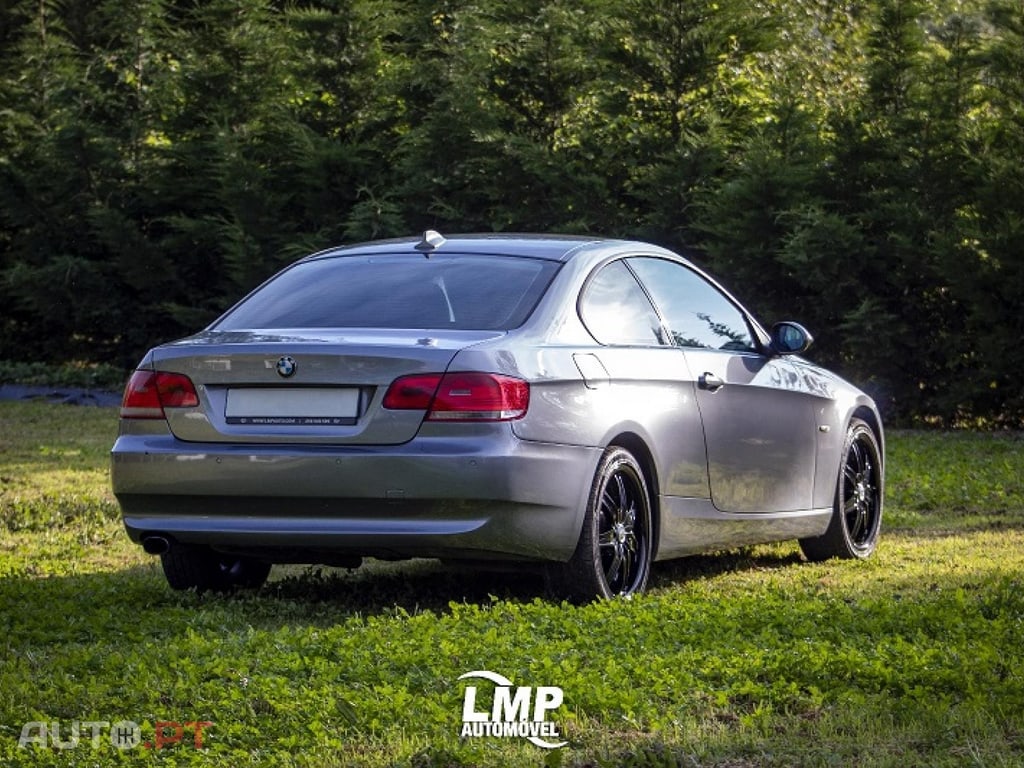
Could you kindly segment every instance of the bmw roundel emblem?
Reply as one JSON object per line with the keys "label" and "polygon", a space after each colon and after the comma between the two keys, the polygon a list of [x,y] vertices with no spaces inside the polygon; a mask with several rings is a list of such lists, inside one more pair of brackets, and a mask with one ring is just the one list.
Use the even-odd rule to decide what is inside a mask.
{"label": "bmw roundel emblem", "polygon": [[277,361],[276,368],[278,374],[285,378],[291,377],[297,371],[297,363],[291,356],[283,356]]}

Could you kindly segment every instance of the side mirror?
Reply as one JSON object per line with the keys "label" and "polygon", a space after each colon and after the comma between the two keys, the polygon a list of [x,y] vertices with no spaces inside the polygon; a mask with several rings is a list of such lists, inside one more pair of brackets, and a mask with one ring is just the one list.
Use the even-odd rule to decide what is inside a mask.
{"label": "side mirror", "polygon": [[779,355],[803,354],[813,343],[813,336],[800,324],[789,321],[775,323],[771,330],[771,351]]}

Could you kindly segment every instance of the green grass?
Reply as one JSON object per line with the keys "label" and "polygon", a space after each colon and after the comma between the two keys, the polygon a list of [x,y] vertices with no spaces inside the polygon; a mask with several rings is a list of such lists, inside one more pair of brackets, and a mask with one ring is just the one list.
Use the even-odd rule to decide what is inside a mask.
{"label": "green grass", "polygon": [[[449,571],[434,562],[372,563],[355,572],[323,568],[277,568],[264,590],[234,597],[171,593],[156,562],[126,540],[108,487],[107,453],[117,427],[114,410],[0,402],[0,765],[410,766],[531,765],[604,766],[1015,766],[1024,759],[1024,451],[1017,435],[903,432],[890,435],[886,530],[879,552],[866,563],[803,564],[794,543],[764,546],[656,565],[650,594],[630,601],[576,607],[545,602],[539,579]],[[459,739],[464,672],[492,669],[523,685],[558,685],[566,699],[555,718],[571,745],[551,753],[519,740]],[[184,743],[159,750],[115,750],[104,737],[94,751],[85,732],[76,749],[17,748],[23,723],[46,720],[70,729],[72,721],[135,721],[151,741],[154,721],[210,721],[201,752]]]}

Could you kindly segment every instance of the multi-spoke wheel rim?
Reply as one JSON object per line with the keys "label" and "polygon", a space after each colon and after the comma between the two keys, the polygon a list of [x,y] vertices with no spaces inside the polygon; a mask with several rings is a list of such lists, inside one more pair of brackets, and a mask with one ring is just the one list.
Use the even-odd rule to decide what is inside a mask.
{"label": "multi-spoke wheel rim", "polygon": [[624,467],[615,470],[608,478],[601,493],[599,516],[598,543],[602,570],[610,592],[614,595],[628,595],[636,591],[643,581],[649,555],[647,544],[647,503],[640,479],[631,471]]}
{"label": "multi-spoke wheel rim", "polygon": [[878,530],[881,505],[879,479],[880,463],[875,445],[869,434],[861,432],[856,434],[849,447],[843,473],[843,512],[846,529],[851,545],[858,551],[870,550],[873,546]]}

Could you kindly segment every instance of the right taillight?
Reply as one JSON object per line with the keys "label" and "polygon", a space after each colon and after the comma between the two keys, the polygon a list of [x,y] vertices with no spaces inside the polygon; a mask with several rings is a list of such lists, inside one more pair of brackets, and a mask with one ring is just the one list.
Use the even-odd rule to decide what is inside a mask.
{"label": "right taillight", "polygon": [[402,377],[392,383],[383,400],[384,407],[394,410],[427,410],[426,420],[434,421],[509,421],[525,417],[529,403],[529,383],[523,380],[499,374],[474,372],[455,372],[443,374],[421,374]]}
{"label": "right taillight", "polygon": [[183,374],[165,372],[137,370],[131,376],[126,386],[120,411],[121,418],[132,419],[165,419],[164,407],[194,407],[199,405],[198,395],[191,380]]}

